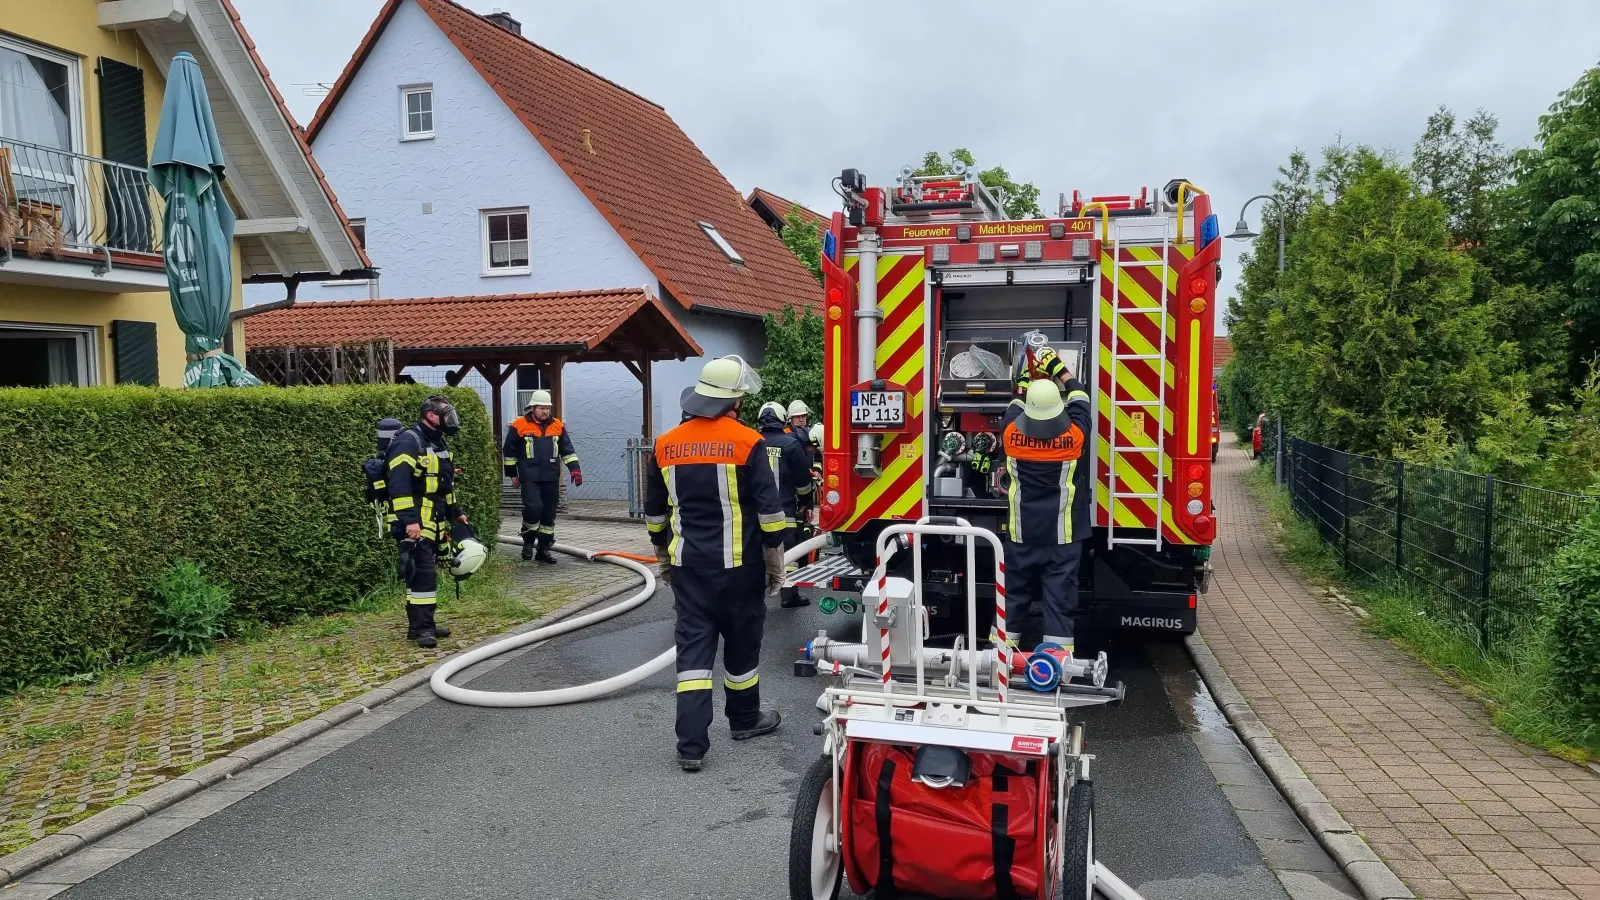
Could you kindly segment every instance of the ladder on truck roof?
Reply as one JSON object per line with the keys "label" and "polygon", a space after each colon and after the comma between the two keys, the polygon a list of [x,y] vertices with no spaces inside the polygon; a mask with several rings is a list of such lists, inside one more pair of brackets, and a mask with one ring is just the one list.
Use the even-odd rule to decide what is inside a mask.
{"label": "ladder on truck roof", "polygon": [[[1170,363],[1166,354],[1168,334],[1169,252],[1172,238],[1171,221],[1164,221],[1159,261],[1123,260],[1121,235],[1112,241],[1111,387],[1111,433],[1107,545],[1149,545],[1159,549],[1163,546],[1162,523],[1164,519],[1165,479],[1162,461],[1166,438],[1166,383]],[[1162,286],[1157,305],[1146,307],[1125,304],[1120,288],[1121,272],[1125,269],[1154,269]],[[1153,447],[1122,445],[1116,418],[1118,410],[1131,409],[1155,411],[1156,437]],[[1119,502],[1129,500],[1154,501],[1155,528],[1153,537],[1117,535],[1117,511]],[[1159,337],[1153,354],[1122,353],[1121,328],[1126,318],[1155,315],[1159,323]],[[1153,399],[1143,400],[1124,396],[1118,375],[1121,364],[1130,361],[1149,361],[1156,370],[1157,388]],[[1154,492],[1120,491],[1118,483],[1119,462],[1125,458],[1150,458],[1154,463]]]}

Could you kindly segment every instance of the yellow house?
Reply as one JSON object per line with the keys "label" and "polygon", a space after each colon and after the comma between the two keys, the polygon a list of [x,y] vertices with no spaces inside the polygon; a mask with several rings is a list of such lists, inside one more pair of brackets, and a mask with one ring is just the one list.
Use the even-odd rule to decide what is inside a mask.
{"label": "yellow house", "polygon": [[[242,282],[286,282],[290,298],[300,280],[371,277],[370,263],[228,0],[0,0],[0,387],[134,383],[179,386],[184,366],[184,338],[172,314],[162,259],[162,200],[149,185],[146,165],[161,111],[167,66],[179,51],[189,51],[201,64],[227,162],[224,189],[238,219],[234,249],[234,310],[243,311]],[[236,318],[231,343],[242,347],[242,327]]]}

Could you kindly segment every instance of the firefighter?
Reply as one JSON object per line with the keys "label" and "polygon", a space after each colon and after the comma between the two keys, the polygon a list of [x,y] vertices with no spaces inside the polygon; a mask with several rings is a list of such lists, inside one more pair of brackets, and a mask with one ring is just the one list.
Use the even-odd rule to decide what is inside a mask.
{"label": "firefighter", "polygon": [[1078,607],[1078,572],[1086,539],[1090,536],[1091,491],[1089,482],[1090,438],[1092,431],[1091,399],[1082,384],[1067,370],[1064,390],[1053,377],[1036,380],[1026,386],[1023,398],[1013,400],[1005,414],[1001,445],[1010,479],[1005,563],[1007,596],[1006,623],[1013,642],[1035,598],[1044,600],[1044,640],[1072,651],[1074,644],[1074,620]]}
{"label": "firefighter", "polygon": [[809,410],[807,406],[802,400],[796,399],[789,404],[787,408],[788,431],[801,443],[802,447],[808,448],[808,462],[811,455],[809,451],[810,443],[809,436]]}
{"label": "firefighter", "polygon": [[645,517],[665,581],[675,593],[677,669],[677,751],[681,769],[699,772],[709,746],[714,666],[719,637],[723,647],[725,708],[734,740],[746,740],[778,729],[780,713],[760,709],[758,667],[765,613],[765,591],[782,585],[785,518],[765,439],[736,418],[744,395],[760,391],[760,377],[735,355],[706,362],[697,384],[684,390],[679,402],[690,418],[658,438],[647,472]]}
{"label": "firefighter", "polygon": [[399,542],[401,573],[407,589],[406,607],[409,638],[425,649],[437,647],[437,638],[450,636],[450,630],[435,623],[438,557],[450,544],[450,522],[466,524],[468,520],[454,494],[454,466],[444,437],[456,435],[460,426],[458,413],[447,398],[433,394],[422,403],[417,424],[395,435],[388,448],[386,484],[393,521],[390,532]]}
{"label": "firefighter", "polygon": [[512,422],[506,433],[502,451],[505,474],[511,477],[514,488],[520,484],[523,500],[522,559],[553,565],[557,561],[549,550],[554,541],[561,466],[566,465],[573,486],[580,486],[583,480],[578,457],[562,420],[554,417],[551,396],[547,390],[536,390],[532,394],[522,416]]}
{"label": "firefighter", "polygon": [[784,548],[790,548],[799,542],[797,527],[799,511],[811,506],[812,484],[809,456],[805,448],[809,445],[809,438],[803,444],[784,423],[784,409],[780,403],[770,402],[761,408],[758,418],[759,433],[765,442],[779,496],[780,503],[785,515]]}

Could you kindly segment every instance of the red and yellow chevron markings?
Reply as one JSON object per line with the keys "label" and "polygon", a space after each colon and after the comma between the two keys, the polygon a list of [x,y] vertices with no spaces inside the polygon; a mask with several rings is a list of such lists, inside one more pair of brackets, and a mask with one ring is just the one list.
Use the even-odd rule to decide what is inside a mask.
{"label": "red and yellow chevron markings", "polygon": [[[883,435],[880,454],[881,474],[870,481],[853,476],[856,486],[854,511],[841,530],[855,531],[874,518],[920,518],[925,490],[924,457],[925,406],[924,367],[927,361],[926,332],[928,312],[925,291],[925,262],[920,252],[879,256],[877,270],[878,304],[880,315],[875,366],[879,378],[904,386],[908,393],[908,429],[903,433]],[[851,255],[845,258],[844,269],[853,275],[859,265],[859,256]]]}

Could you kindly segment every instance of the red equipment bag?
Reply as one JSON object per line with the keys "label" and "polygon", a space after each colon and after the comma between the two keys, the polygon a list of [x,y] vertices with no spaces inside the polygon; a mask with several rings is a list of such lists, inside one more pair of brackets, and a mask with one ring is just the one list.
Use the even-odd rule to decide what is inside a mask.
{"label": "red equipment bag", "polygon": [[964,900],[1008,900],[1039,897],[1050,810],[1045,760],[969,752],[970,778],[964,787],[933,788],[912,780],[915,748],[853,741],[848,747],[843,802],[847,808],[847,871],[852,889],[860,895],[876,887],[876,897],[892,897],[901,892]]}

